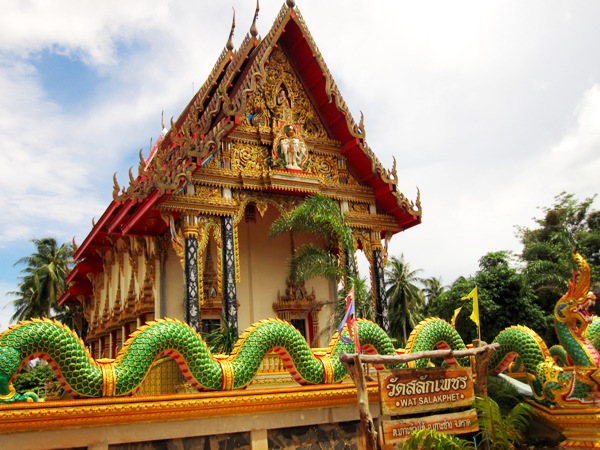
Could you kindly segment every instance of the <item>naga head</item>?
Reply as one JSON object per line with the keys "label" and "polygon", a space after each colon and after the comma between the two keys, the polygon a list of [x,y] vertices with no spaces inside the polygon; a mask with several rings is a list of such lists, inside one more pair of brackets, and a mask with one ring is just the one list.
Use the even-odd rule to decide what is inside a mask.
{"label": "naga head", "polygon": [[594,306],[596,301],[596,297],[594,293],[589,290],[590,286],[590,269],[588,264],[575,247],[573,251],[573,259],[577,265],[579,270],[573,273],[573,279],[569,281],[569,290],[561,298],[557,303],[555,309],[555,320],[566,323],[577,328],[582,334],[593,320],[593,314],[591,310]]}

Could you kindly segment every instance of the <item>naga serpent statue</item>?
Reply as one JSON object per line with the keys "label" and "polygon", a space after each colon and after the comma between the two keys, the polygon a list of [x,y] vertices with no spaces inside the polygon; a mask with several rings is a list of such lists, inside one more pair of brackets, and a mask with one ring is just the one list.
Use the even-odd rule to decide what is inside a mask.
{"label": "naga serpent statue", "polygon": [[[302,384],[327,384],[339,382],[348,374],[339,359],[341,352],[354,353],[354,343],[345,343],[336,332],[326,351],[313,353],[301,334],[290,323],[277,319],[263,320],[249,327],[241,336],[230,355],[212,355],[203,338],[186,324],[173,319],[161,319],[146,324],[133,333],[114,360],[94,360],[79,337],[65,326],[47,319],[35,319],[19,323],[0,334],[0,402],[38,401],[34,393],[18,394],[11,382],[26,363],[35,358],[41,358],[49,362],[64,389],[74,397],[109,397],[131,395],[141,386],[153,363],[161,356],[169,356],[175,359],[189,383],[198,390],[228,390],[245,388],[258,373],[263,358],[271,351],[278,353],[293,379]],[[588,312],[597,299],[590,291],[590,268],[584,258],[574,249],[573,257],[579,269],[569,284],[569,290],[557,303],[555,309],[555,329],[561,345],[550,349],[534,331],[524,326],[513,326],[501,331],[494,341],[501,345],[490,360],[490,371],[498,375],[512,365],[525,372],[536,401],[544,405],[586,405],[600,400],[600,355],[596,346],[600,341],[600,319]],[[427,318],[414,327],[403,353],[412,353],[435,349],[466,349],[465,344],[454,328],[442,318]],[[358,320],[359,339],[366,353],[389,355],[397,354],[389,337],[378,325],[366,320]],[[408,367],[426,367],[434,362],[421,358],[408,363]],[[455,360],[447,359],[448,364],[469,365],[469,358]]]}
{"label": "naga serpent statue", "polygon": [[[301,384],[327,384],[340,382],[348,374],[339,359],[341,352],[354,353],[354,343],[345,343],[336,331],[327,351],[313,353],[300,332],[289,323],[278,319],[266,319],[251,326],[241,335],[230,355],[212,355],[203,338],[186,324],[174,319],[156,320],[141,327],[132,334],[114,360],[105,359],[95,360],[90,354],[81,339],[65,325],[46,319],[31,319],[11,327],[0,335],[0,403],[39,400],[34,393],[17,394],[11,382],[26,363],[37,357],[49,362],[66,392],[75,397],[107,397],[131,395],[139,388],[150,370],[152,363],[162,356],[169,356],[175,359],[189,383],[198,390],[228,390],[244,388],[254,379],[265,355],[273,350],[280,355],[284,365],[294,380]],[[466,348],[458,333],[445,321],[428,319],[420,323],[412,333],[405,352],[418,352],[437,347],[461,349]],[[358,319],[358,332],[361,345],[367,354],[397,355],[391,340],[379,326],[367,320]],[[414,366],[427,365],[427,361],[415,361],[408,364]],[[464,365],[470,363],[467,357],[459,362]]]}
{"label": "naga serpent statue", "polygon": [[[155,360],[166,355],[176,360],[189,383],[198,390],[227,390],[244,388],[253,380],[266,354],[272,351],[278,352],[294,380],[302,384],[324,384],[340,382],[347,374],[339,358],[341,352],[354,352],[354,343],[349,344],[342,341],[337,332],[325,354],[314,354],[298,330],[289,323],[278,319],[263,320],[249,327],[240,337],[231,354],[213,356],[202,337],[185,323],[172,319],[156,320],[141,327],[132,334],[114,360],[94,360],[79,337],[66,326],[47,319],[35,319],[21,322],[0,335],[0,402],[38,401],[34,393],[18,394],[10,382],[27,362],[35,358],[41,358],[49,362],[64,389],[74,397],[108,397],[130,395],[139,388]],[[395,354],[394,346],[385,332],[374,323],[366,320],[358,320],[359,338],[367,353]]]}
{"label": "naga serpent statue", "polygon": [[556,303],[554,311],[555,331],[560,344],[549,349],[540,337],[531,329],[521,326],[510,327],[502,331],[494,340],[502,345],[492,357],[490,365],[494,373],[501,373],[519,356],[521,368],[526,374],[536,401],[547,406],[583,406],[598,402],[600,398],[599,384],[600,380],[600,355],[596,347],[600,342],[600,318],[593,316],[590,310],[595,304],[597,298],[590,290],[590,268],[587,262],[575,248],[573,252],[573,258],[579,270],[573,273],[573,280],[569,281],[569,289]]}

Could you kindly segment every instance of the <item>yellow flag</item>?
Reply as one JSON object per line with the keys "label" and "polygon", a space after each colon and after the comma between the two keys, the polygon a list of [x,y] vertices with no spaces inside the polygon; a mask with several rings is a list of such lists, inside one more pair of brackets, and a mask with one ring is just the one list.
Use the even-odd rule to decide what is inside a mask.
{"label": "yellow flag", "polygon": [[451,324],[454,329],[457,317],[460,312],[462,308],[463,307],[458,307],[460,308],[455,309],[453,316],[451,320]]}
{"label": "yellow flag", "polygon": [[473,289],[467,296],[460,298],[463,300],[473,299],[473,309],[470,318],[478,327],[480,326],[479,313],[478,299],[478,295],[477,286],[473,288]]}

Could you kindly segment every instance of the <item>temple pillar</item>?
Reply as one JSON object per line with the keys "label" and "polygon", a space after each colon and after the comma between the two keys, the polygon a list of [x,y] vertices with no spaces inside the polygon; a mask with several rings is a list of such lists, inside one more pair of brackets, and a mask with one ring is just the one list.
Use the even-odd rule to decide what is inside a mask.
{"label": "temple pillar", "polygon": [[233,217],[225,215],[222,219],[222,234],[223,244],[222,248],[223,266],[223,309],[225,318],[228,323],[235,327],[237,335],[238,325],[238,312],[237,307],[235,249],[234,228]]}
{"label": "temple pillar", "polygon": [[357,272],[356,263],[354,256],[354,248],[350,248],[352,249],[344,249],[344,260],[346,268],[346,272],[348,276],[355,277],[357,276]]}
{"label": "temple pillar", "polygon": [[199,302],[198,269],[198,240],[197,217],[191,216],[186,216],[183,220],[184,248],[184,281],[185,285],[184,298],[184,317],[187,324],[198,333],[201,328],[201,322]]}
{"label": "temple pillar", "polygon": [[373,248],[373,259],[371,263],[372,277],[374,287],[375,301],[376,322],[385,332],[389,334],[390,330],[388,314],[388,303],[385,288],[385,283],[383,263],[382,252],[381,248]]}

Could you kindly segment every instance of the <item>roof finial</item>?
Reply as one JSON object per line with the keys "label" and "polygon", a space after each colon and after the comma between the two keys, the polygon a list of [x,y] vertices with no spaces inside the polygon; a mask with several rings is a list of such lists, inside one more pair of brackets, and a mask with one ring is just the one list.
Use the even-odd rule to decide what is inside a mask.
{"label": "roof finial", "polygon": [[250,29],[250,33],[255,39],[258,34],[258,30],[256,24],[257,21],[260,8],[259,7],[259,0],[257,0],[256,4],[256,8],[254,18]]}
{"label": "roof finial", "polygon": [[232,51],[234,48],[233,42],[233,38],[235,26],[235,10],[233,7],[233,16],[231,29],[228,40],[226,46],[227,50]]}
{"label": "roof finial", "polygon": [[295,6],[295,1],[293,0],[286,0],[286,4],[288,7],[289,8],[294,8]]}

